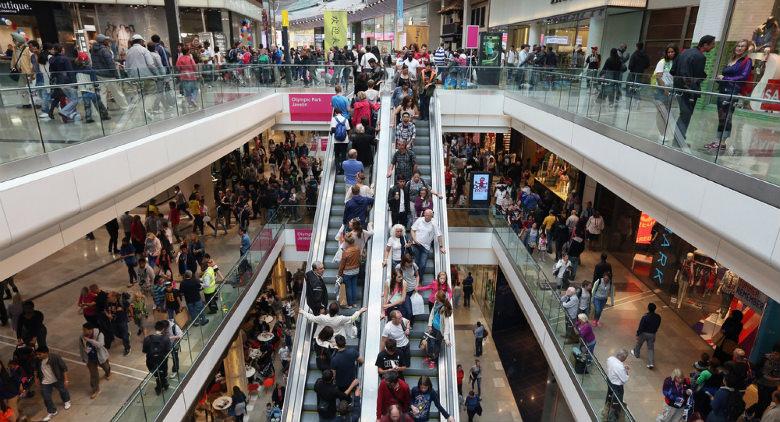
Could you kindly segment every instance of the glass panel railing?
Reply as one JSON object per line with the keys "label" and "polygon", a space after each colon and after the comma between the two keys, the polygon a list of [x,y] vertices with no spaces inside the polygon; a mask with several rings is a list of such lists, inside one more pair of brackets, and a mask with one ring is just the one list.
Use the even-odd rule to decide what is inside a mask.
{"label": "glass panel railing", "polygon": [[617,73],[576,69],[457,67],[450,66],[442,72],[443,89],[469,89],[478,88],[499,89],[516,96],[532,100],[557,110],[566,111],[577,117],[584,117],[697,158],[776,185],[780,185],[780,157],[775,146],[780,140],[780,118],[770,113],[780,109],[780,101],[761,94],[762,86],[751,82],[733,82],[707,79],[667,77],[667,86],[659,86],[656,80],[645,74]]}
{"label": "glass panel railing", "polygon": [[[81,71],[48,73],[46,83],[41,77],[39,82],[22,76],[19,82],[3,83],[0,89],[0,164],[31,157],[74,145],[209,108],[255,94],[304,90],[330,90],[340,79],[332,77],[334,67],[323,65],[249,65],[226,65],[217,69],[209,65],[200,65],[197,71],[179,72],[174,69],[172,73],[159,75],[144,75],[135,70],[122,71],[121,77]],[[0,80],[11,80],[8,76],[0,74]],[[348,79],[349,89],[354,83],[353,79]]]}
{"label": "glass panel railing", "polygon": [[[519,238],[517,233],[518,227],[512,227],[505,215],[496,212],[495,206],[479,208],[448,208],[448,220],[450,228],[463,227],[488,227],[493,229],[494,235],[498,237],[507,255],[515,265],[526,290],[535,303],[552,339],[560,353],[571,377],[577,384],[583,397],[598,420],[614,420],[609,418],[614,416],[616,412],[622,412],[625,421],[635,421],[634,417],[623,403],[614,403],[615,409],[602,414],[610,388],[608,384],[605,370],[595,356],[588,349],[582,340],[572,343],[573,323],[561,304],[561,292],[557,289],[536,261],[527,247]],[[584,373],[575,370],[575,363],[567,357],[572,356],[572,347],[578,347],[587,361],[592,362]]]}
{"label": "glass panel railing", "polygon": [[[212,339],[218,332],[223,321],[231,315],[231,311],[244,297],[249,288],[256,282],[262,283],[264,280],[257,280],[258,272],[263,264],[268,258],[281,233],[292,224],[310,220],[313,207],[282,205],[271,211],[267,221],[254,232],[250,248],[237,260],[219,283],[216,292],[212,298],[203,304],[203,309],[196,315],[190,315],[189,325],[184,328],[184,335],[173,347],[178,350],[179,371],[176,378],[170,380],[170,389],[161,391],[159,395],[155,390],[156,385],[154,376],[150,373],[145,377],[112,419],[112,421],[126,421],[131,422],[156,419],[166,404],[171,400],[178,385],[196,365],[201,354],[206,351]],[[216,305],[217,312],[206,315],[210,305]],[[169,355],[164,364],[173,358]],[[197,321],[198,325],[192,324]]]}

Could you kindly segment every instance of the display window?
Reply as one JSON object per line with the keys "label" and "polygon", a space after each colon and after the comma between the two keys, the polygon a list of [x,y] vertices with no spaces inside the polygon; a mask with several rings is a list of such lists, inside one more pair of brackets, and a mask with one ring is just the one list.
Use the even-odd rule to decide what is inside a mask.
{"label": "display window", "polygon": [[562,200],[566,201],[570,194],[579,183],[580,171],[552,152],[544,150],[541,158],[537,162],[538,170],[535,177],[536,182],[540,183]]}

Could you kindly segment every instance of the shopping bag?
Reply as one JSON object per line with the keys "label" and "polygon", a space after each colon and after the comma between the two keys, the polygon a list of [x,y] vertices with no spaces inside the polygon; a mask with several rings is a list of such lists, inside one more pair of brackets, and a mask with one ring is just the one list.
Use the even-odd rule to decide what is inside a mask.
{"label": "shopping bag", "polygon": [[182,310],[176,314],[175,313],[174,319],[176,323],[179,327],[185,327],[190,318],[188,311],[188,308],[182,306]]}
{"label": "shopping bag", "polygon": [[338,296],[338,304],[342,307],[344,307],[349,306],[348,305],[346,297],[346,290],[345,286],[342,282],[340,285],[339,283]]}
{"label": "shopping bag", "polygon": [[412,315],[419,315],[426,314],[423,297],[419,293],[415,292],[411,295],[410,299],[412,307]]}

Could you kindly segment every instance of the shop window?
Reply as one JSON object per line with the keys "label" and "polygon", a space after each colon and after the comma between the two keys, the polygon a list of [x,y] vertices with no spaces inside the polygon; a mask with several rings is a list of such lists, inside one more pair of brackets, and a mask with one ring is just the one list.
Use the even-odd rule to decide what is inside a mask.
{"label": "shop window", "polygon": [[486,18],[487,6],[479,6],[471,9],[471,16],[470,25],[477,25],[484,28]]}
{"label": "shop window", "polygon": [[675,44],[681,49],[688,48],[691,44],[691,42],[698,12],[698,7],[683,7],[670,9],[650,10],[647,13],[647,20],[645,37],[644,38],[646,51],[653,61],[659,59],[663,56],[666,46],[671,43]]}

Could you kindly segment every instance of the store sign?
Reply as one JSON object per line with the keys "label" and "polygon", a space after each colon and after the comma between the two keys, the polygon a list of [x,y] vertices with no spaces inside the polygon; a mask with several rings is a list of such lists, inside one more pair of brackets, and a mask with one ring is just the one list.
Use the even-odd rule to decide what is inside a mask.
{"label": "store sign", "polygon": [[490,183],[491,173],[472,172],[472,180],[471,187],[472,185],[471,200],[473,202],[490,202],[490,197],[489,193],[490,189]]}
{"label": "store sign", "polygon": [[295,122],[330,121],[331,117],[331,108],[330,104],[331,94],[297,94],[289,93],[288,99],[290,114],[290,120]]}
{"label": "store sign", "polygon": [[0,1],[0,14],[14,15],[19,14],[30,14],[33,10],[32,6],[28,3],[24,2],[8,1]]}
{"label": "store sign", "polygon": [[[764,99],[775,101],[780,101],[780,79],[771,79],[767,81],[766,88],[764,89],[763,98]],[[762,111],[780,111],[780,104],[772,102],[762,102],[760,107]]]}
{"label": "store sign", "polygon": [[758,312],[762,314],[767,301],[767,296],[750,284],[742,280],[740,280],[735,291],[735,295],[738,299]]}
{"label": "store sign", "polygon": [[664,227],[664,230],[659,233],[660,239],[659,238],[658,249],[653,264],[653,269],[651,278],[660,286],[664,285],[665,278],[666,274],[672,272],[672,259],[671,255],[673,252],[671,239],[673,233],[671,229]]}
{"label": "store sign", "polygon": [[328,142],[329,138],[328,136],[324,136],[320,138],[320,151],[325,152],[327,149]]}
{"label": "store sign", "polygon": [[642,211],[640,218],[639,225],[637,229],[637,234],[635,242],[637,244],[642,244],[649,245],[652,240],[652,233],[656,220],[647,214]]}
{"label": "store sign", "polygon": [[568,36],[564,36],[548,35],[549,36],[545,36],[544,40],[546,45],[555,44],[563,45],[567,45],[569,44],[569,40]]}
{"label": "store sign", "polygon": [[310,247],[311,240],[312,234],[312,229],[294,229],[295,239],[296,251],[300,252],[304,252],[309,251]]}

